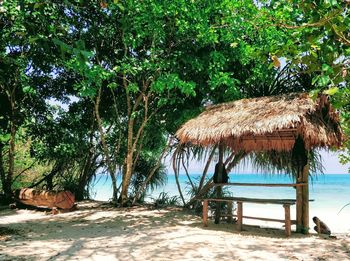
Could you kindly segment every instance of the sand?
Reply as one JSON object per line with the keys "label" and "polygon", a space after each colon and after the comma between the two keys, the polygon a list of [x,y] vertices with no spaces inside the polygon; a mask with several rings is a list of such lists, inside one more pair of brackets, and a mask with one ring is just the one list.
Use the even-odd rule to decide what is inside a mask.
{"label": "sand", "polygon": [[[5,209],[0,211],[0,260],[170,260],[315,260],[350,260],[350,230],[335,234],[337,239],[328,239],[315,235],[305,236],[298,234],[293,234],[291,238],[285,238],[283,229],[272,229],[274,223],[261,223],[262,228],[246,225],[243,232],[238,232],[233,224],[224,224],[216,225],[210,222],[208,227],[204,228],[201,222],[201,218],[179,208],[153,209],[146,207],[137,207],[121,209],[115,209],[106,207],[99,202],[79,202],[79,209],[73,212],[54,215],[44,212],[29,210],[15,210]],[[252,222],[258,225],[258,220]]]}

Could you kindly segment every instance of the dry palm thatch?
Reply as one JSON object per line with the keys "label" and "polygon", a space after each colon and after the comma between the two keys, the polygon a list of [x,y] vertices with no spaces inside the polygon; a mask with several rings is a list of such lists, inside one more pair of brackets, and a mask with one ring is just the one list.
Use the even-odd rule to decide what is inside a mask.
{"label": "dry palm thatch", "polygon": [[208,107],[205,111],[195,118],[190,120],[179,129],[176,134],[181,143],[191,143],[195,145],[205,146],[222,142],[236,151],[242,150],[247,152],[254,151],[266,151],[270,150],[283,151],[290,151],[293,147],[296,139],[299,135],[304,141],[306,149],[311,149],[317,147],[339,147],[343,140],[343,134],[340,128],[338,113],[331,106],[327,96],[321,95],[315,100],[311,99],[306,93],[293,93],[291,94],[240,100]]}

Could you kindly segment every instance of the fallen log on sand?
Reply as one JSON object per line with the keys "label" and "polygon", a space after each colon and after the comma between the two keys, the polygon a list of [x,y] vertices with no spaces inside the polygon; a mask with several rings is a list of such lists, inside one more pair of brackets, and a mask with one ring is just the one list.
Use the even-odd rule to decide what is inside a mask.
{"label": "fallen log on sand", "polygon": [[37,190],[28,188],[24,188],[16,191],[16,199],[23,204],[38,207],[46,207],[51,209],[53,208],[68,209],[72,209],[75,204],[75,197],[73,193],[69,191],[53,191]]}

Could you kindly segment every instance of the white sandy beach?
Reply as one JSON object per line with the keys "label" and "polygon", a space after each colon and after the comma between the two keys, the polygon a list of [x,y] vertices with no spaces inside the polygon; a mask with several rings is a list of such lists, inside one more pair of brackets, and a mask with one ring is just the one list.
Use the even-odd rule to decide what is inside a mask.
{"label": "white sandy beach", "polygon": [[[350,227],[345,225],[349,219],[340,219],[334,223],[340,225],[336,229],[332,223],[331,229],[338,232],[334,234],[338,239],[326,239],[313,234],[309,236],[293,234],[291,238],[285,238],[282,224],[278,224],[254,221],[246,222],[270,228],[259,228],[255,226],[244,226],[244,232],[237,232],[235,225],[224,224],[216,225],[211,222],[207,228],[202,227],[201,218],[190,213],[177,208],[155,210],[144,207],[117,209],[102,206],[99,202],[87,202],[79,202],[79,209],[73,212],[54,215],[43,212],[28,210],[14,210],[6,209],[0,211],[0,246],[0,260],[305,260],[350,260]],[[270,215],[274,215],[279,210],[269,210]],[[277,230],[271,228],[275,226],[282,228]],[[256,208],[256,212],[264,209]]]}

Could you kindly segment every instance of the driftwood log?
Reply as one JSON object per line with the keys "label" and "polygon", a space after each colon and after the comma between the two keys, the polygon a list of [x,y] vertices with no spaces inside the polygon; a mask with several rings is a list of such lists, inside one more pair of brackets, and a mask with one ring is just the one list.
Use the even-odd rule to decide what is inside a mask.
{"label": "driftwood log", "polygon": [[17,200],[23,204],[38,207],[46,207],[51,209],[55,208],[64,209],[72,209],[75,204],[75,197],[73,193],[69,191],[58,191],[60,192],[53,191],[37,190],[29,188],[24,188],[16,191],[16,196]]}

